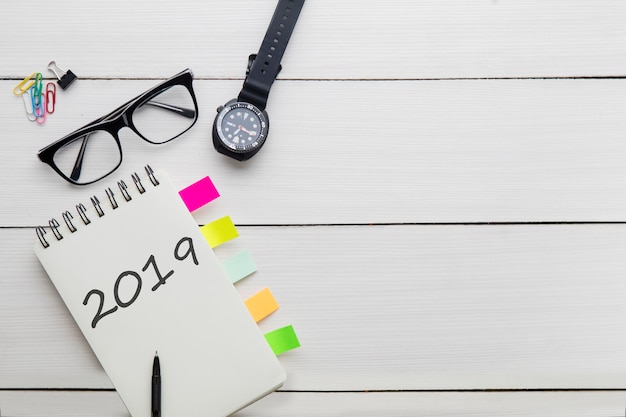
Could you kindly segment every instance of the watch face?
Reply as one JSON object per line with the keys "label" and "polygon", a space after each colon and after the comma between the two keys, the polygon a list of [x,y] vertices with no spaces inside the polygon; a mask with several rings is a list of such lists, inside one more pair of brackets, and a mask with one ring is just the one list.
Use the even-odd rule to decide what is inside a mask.
{"label": "watch face", "polygon": [[234,102],[226,105],[219,113],[217,117],[215,126],[218,136],[226,147],[236,152],[246,152],[255,150],[261,147],[267,136],[268,125],[267,116],[255,106],[251,104],[243,102]]}

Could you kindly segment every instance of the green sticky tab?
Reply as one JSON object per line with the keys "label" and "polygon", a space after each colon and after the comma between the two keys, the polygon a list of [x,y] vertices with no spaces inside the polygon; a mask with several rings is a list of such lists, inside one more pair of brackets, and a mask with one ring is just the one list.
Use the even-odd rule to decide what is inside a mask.
{"label": "green sticky tab", "polygon": [[247,250],[245,250],[227,259],[222,262],[223,267],[230,279],[234,283],[246,277],[255,272],[256,272],[257,268],[251,256]]}
{"label": "green sticky tab", "polygon": [[288,325],[288,326],[275,330],[264,335],[275,355],[279,355],[290,350],[300,347],[300,343],[295,332],[292,325]]}

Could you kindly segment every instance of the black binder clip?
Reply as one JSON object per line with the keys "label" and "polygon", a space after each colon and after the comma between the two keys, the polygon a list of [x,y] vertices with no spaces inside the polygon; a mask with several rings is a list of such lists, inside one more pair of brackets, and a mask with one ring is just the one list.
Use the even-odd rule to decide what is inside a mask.
{"label": "black binder clip", "polygon": [[55,61],[51,61],[48,65],[48,69],[53,72],[58,79],[57,84],[64,90],[78,77],[70,70],[65,71],[57,66]]}

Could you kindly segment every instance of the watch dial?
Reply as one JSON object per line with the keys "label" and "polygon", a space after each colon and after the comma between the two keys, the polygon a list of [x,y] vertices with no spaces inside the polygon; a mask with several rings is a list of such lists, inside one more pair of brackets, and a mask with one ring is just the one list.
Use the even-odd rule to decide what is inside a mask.
{"label": "watch dial", "polygon": [[259,147],[263,144],[267,133],[267,121],[264,114],[255,106],[251,104],[242,102],[235,102],[224,107],[218,115],[216,126],[218,134],[224,145],[236,151],[242,152]]}

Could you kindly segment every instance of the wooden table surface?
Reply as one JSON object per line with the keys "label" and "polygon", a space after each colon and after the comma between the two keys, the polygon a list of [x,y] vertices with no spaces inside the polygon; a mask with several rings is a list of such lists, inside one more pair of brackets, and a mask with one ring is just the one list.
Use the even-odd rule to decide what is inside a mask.
{"label": "wooden table surface", "polygon": [[[391,2],[310,0],[305,4],[267,104],[272,126],[267,144],[255,158],[242,164],[214,152],[210,135],[216,107],[239,94],[249,54],[257,51],[275,7],[276,0],[83,1],[5,0],[0,17],[0,179],[0,411],[2,416],[129,416],[122,403],[34,255],[35,227],[146,164],[167,171],[181,188],[208,174],[260,270],[236,287],[244,299],[267,285],[282,308],[260,324],[262,331],[293,323],[303,346],[279,357],[289,376],[284,388],[240,412],[239,416],[569,416],[618,417],[626,410],[626,2],[615,0],[452,0]],[[124,161],[113,177],[83,188],[69,185],[36,158],[37,150],[185,68],[193,69],[200,112],[198,123],[182,138],[163,147],[154,147],[123,131]],[[53,60],[80,78],[65,91],[58,89],[56,111],[41,125],[27,120],[22,100],[11,92],[23,77],[37,71],[54,80],[46,65]],[[210,220],[206,210],[194,215],[200,226]]]}

